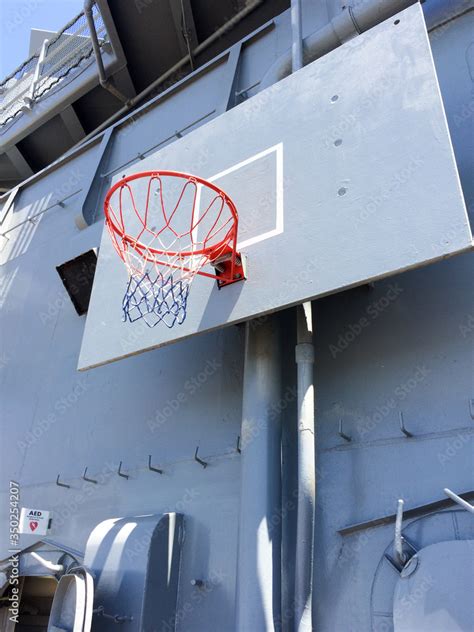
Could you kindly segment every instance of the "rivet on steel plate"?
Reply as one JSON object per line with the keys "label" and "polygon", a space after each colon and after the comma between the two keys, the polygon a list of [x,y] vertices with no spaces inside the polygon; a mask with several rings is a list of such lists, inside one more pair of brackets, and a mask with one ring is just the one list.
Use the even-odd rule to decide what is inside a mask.
{"label": "rivet on steel plate", "polygon": [[151,465],[152,455],[149,455],[148,460],[148,469],[151,471],[156,472],[160,474],[163,474],[163,470],[155,467]]}
{"label": "rivet on steel plate", "polygon": [[121,471],[122,465],[122,461],[120,461],[119,467],[117,472],[119,476],[124,478],[128,480],[129,479],[129,475],[126,474]]}
{"label": "rivet on steel plate", "polygon": [[405,428],[403,413],[400,410],[399,417],[400,429],[403,434],[408,438],[410,438],[414,436],[414,435]]}
{"label": "rivet on steel plate", "polygon": [[87,473],[88,467],[86,467],[83,474],[82,478],[86,481],[94,484],[98,484],[98,481],[87,477]]}
{"label": "rivet on steel plate", "polygon": [[342,419],[340,419],[339,422],[339,429],[338,433],[345,441],[350,442],[351,442],[352,438],[348,434],[344,433]]}
{"label": "rivet on steel plate", "polygon": [[204,469],[207,467],[208,463],[201,459],[198,455],[199,446],[197,446],[195,451],[194,460],[200,464]]}
{"label": "rivet on steel plate", "polygon": [[66,488],[70,488],[70,485],[60,482],[60,474],[58,474],[56,481],[56,485],[62,487]]}

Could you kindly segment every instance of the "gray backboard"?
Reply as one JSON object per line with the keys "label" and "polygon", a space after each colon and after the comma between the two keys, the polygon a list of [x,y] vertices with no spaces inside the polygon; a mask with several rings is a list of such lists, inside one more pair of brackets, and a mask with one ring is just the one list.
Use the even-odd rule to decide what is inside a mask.
{"label": "gray backboard", "polygon": [[171,329],[161,324],[149,329],[143,321],[122,322],[121,304],[127,281],[126,271],[104,231],[78,368],[87,369],[148,350],[197,334],[249,319],[311,299],[432,262],[473,247],[471,235],[421,7],[416,5],[369,31],[126,170],[125,174],[154,169],[170,169],[193,173],[216,182],[234,198],[240,216],[239,247],[247,257],[248,279],[219,290],[213,280],[197,276],[190,291],[187,320]]}

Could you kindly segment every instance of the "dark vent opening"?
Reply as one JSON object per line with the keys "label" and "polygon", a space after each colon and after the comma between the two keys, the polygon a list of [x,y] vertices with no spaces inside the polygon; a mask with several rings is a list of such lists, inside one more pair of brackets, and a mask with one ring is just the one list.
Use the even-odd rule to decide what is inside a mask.
{"label": "dark vent opening", "polygon": [[97,252],[94,248],[75,258],[56,267],[58,273],[79,316],[87,313],[89,305],[97,261]]}

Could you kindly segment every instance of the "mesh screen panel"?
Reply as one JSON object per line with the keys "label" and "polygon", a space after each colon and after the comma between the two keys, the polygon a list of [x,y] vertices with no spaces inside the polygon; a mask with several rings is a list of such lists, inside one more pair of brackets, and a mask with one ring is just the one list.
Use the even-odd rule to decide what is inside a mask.
{"label": "mesh screen panel", "polygon": [[[93,61],[93,50],[90,31],[84,13],[80,13],[53,38],[47,44],[44,58],[41,64],[39,52],[32,56],[0,84],[0,126],[6,124],[22,112],[27,105],[37,101],[52,88],[57,85],[67,77],[72,77]],[[94,3],[93,8],[93,17],[98,38],[101,46],[107,41],[107,33],[100,13]]]}

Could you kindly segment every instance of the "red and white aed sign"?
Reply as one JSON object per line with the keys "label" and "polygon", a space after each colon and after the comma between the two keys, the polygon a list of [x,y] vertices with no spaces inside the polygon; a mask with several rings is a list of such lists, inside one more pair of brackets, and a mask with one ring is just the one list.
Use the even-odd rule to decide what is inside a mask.
{"label": "red and white aed sign", "polygon": [[28,508],[22,508],[20,515],[20,525],[19,532],[23,534],[46,535],[48,530],[48,526],[50,518],[50,511]]}

